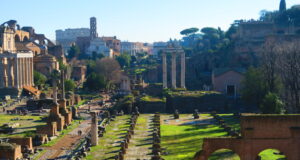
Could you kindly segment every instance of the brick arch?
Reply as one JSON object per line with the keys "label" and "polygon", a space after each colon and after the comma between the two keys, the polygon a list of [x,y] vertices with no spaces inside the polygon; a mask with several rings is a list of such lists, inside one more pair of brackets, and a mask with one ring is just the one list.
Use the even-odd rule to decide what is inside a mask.
{"label": "brick arch", "polygon": [[219,150],[222,149],[227,149],[232,151],[236,153],[240,158],[242,160],[243,155],[243,151],[241,147],[242,143],[243,142],[239,139],[233,138],[206,138],[203,143],[202,150],[196,153],[194,160],[207,160],[214,152]]}
{"label": "brick arch", "polygon": [[26,36],[24,36],[23,41],[29,41],[29,38]]}
{"label": "brick arch", "polygon": [[21,38],[17,33],[14,38],[15,38],[15,42],[20,42],[21,40]]}
{"label": "brick arch", "polygon": [[216,152],[222,150],[229,150],[233,152],[237,155],[238,155],[239,159],[240,157],[240,155],[234,151],[230,149],[226,148],[220,148],[222,149],[218,149],[213,152],[212,153],[208,155],[207,159],[211,156]]}

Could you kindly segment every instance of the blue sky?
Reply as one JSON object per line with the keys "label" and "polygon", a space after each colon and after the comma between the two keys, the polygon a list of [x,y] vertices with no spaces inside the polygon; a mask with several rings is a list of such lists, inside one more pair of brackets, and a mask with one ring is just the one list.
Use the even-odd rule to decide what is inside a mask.
{"label": "blue sky", "polygon": [[[194,27],[202,28],[207,26],[216,27],[220,26],[225,31],[233,21],[237,19],[255,19],[259,17],[259,12],[264,9],[269,10],[277,10],[279,5],[280,0],[24,0],[4,1],[0,2],[1,7],[0,14],[0,23],[13,19],[17,20],[21,26],[33,26],[37,33],[43,33],[51,39],[55,39],[55,30],[58,29],[89,27],[89,18],[93,16],[97,17],[98,27],[98,35],[115,36],[122,40],[147,42],[160,41],[165,41],[171,38],[181,38],[179,32],[185,28]],[[300,0],[286,0],[288,7],[300,3]]]}

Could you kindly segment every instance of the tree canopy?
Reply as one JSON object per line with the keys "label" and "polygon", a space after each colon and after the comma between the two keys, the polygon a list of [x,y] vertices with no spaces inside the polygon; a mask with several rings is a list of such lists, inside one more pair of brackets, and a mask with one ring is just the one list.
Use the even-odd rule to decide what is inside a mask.
{"label": "tree canopy", "polygon": [[197,28],[187,28],[189,29],[185,29],[180,32],[181,35],[190,36],[188,35],[194,34],[200,30]]}
{"label": "tree canopy", "polygon": [[36,71],[34,71],[34,81],[35,85],[40,86],[40,85],[44,85],[47,80],[47,77],[41,73]]}

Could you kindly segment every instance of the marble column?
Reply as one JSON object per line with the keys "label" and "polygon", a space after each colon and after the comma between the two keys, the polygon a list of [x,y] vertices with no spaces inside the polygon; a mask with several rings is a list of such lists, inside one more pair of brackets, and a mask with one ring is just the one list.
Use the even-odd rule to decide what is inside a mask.
{"label": "marble column", "polygon": [[25,74],[26,70],[25,72],[26,69],[25,58],[21,58],[21,65],[22,79],[22,87],[27,85],[26,82],[26,72]]}
{"label": "marble column", "polygon": [[172,53],[171,62],[171,66],[172,64],[171,69],[171,76],[172,88],[176,88],[176,54],[174,53]]}
{"label": "marble column", "polygon": [[9,69],[10,67],[10,79],[11,83],[10,81],[11,87],[15,87],[15,83],[13,82],[15,82],[14,67],[14,58],[10,58],[9,61],[10,65]]}
{"label": "marble column", "polygon": [[31,83],[33,87],[34,85],[34,72],[33,74],[34,70],[33,58],[31,58]]}
{"label": "marble column", "polygon": [[18,67],[17,67],[18,81],[18,88],[21,88],[22,84],[22,79],[21,66],[21,62],[20,58],[17,58]]}
{"label": "marble column", "polygon": [[185,88],[185,67],[186,69],[185,62],[185,54],[183,51],[181,54],[181,88]]}
{"label": "marble column", "polygon": [[168,88],[167,83],[167,58],[165,53],[163,53],[162,56],[162,61],[163,65],[162,63],[163,75],[163,88]]}
{"label": "marble column", "polygon": [[7,67],[8,69],[7,64],[7,59],[5,58],[3,58],[3,61],[2,61],[4,69],[3,79],[4,83],[4,87],[8,87],[8,76],[7,73],[8,75],[7,71],[8,73]]}

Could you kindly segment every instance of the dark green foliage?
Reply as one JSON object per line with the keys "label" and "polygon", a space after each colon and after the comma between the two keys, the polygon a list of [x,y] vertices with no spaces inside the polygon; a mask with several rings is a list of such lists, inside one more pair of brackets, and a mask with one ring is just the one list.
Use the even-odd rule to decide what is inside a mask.
{"label": "dark green foliage", "polygon": [[86,82],[84,83],[84,87],[91,91],[100,91],[101,89],[105,89],[106,85],[105,77],[102,75],[94,73],[91,73],[87,78]]}
{"label": "dark green foliage", "polygon": [[286,1],[285,0],[281,0],[280,5],[279,11],[282,12],[286,11]]}
{"label": "dark green foliage", "polygon": [[269,92],[264,98],[262,101],[262,104],[260,106],[260,110],[261,110],[263,114],[280,114],[284,113],[284,105],[283,103],[277,95],[273,93]]}
{"label": "dark green foliage", "polygon": [[63,64],[63,63],[62,59],[60,59],[58,60],[59,64],[59,69],[62,70],[66,70],[67,68],[67,66]]}
{"label": "dark green foliage", "polygon": [[131,60],[131,56],[128,54],[124,53],[119,56],[117,56],[116,60],[117,60],[122,68],[127,67],[131,66],[130,65]]}
{"label": "dark green foliage", "polygon": [[254,68],[251,67],[246,73],[245,76],[244,80],[242,82],[242,88],[241,92],[242,94],[242,98],[247,102],[251,104],[254,104],[258,106],[260,105],[267,92],[266,85],[264,81],[264,77],[262,72],[261,71],[261,70]]}
{"label": "dark green foliage", "polygon": [[92,59],[94,60],[101,59],[105,57],[104,54],[100,53],[99,55],[97,52],[93,51],[92,54]]}
{"label": "dark green foliage", "polygon": [[70,79],[71,80],[66,80],[65,83],[65,90],[66,92],[70,91],[74,91],[75,87],[75,82],[74,81]]}
{"label": "dark green foliage", "polygon": [[197,28],[188,28],[190,29],[186,29],[180,32],[181,35],[186,35],[187,36],[193,34],[194,34],[200,30]]}
{"label": "dark green foliage", "polygon": [[70,59],[75,58],[73,57],[78,57],[80,53],[80,48],[78,46],[74,45],[72,45],[68,52],[68,56],[66,56]]}
{"label": "dark green foliage", "polygon": [[35,71],[34,72],[34,84],[37,86],[44,85],[47,80],[46,76],[39,72]]}

